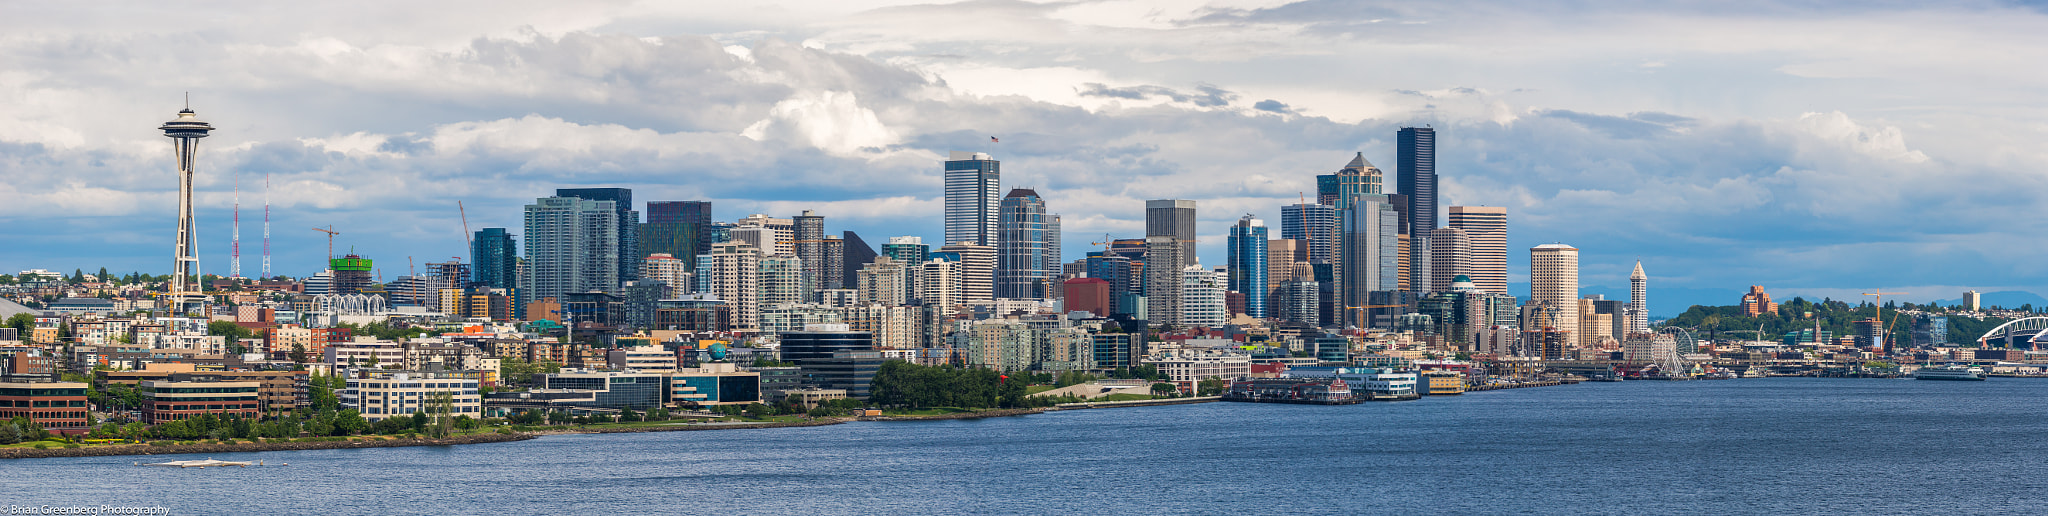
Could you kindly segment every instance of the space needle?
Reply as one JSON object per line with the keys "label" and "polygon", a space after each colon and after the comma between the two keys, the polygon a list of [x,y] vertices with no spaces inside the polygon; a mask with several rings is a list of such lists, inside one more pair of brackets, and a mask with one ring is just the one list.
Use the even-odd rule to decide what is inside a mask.
{"label": "space needle", "polygon": [[186,313],[189,305],[204,303],[203,285],[196,289],[190,283],[199,281],[196,277],[188,280],[198,264],[194,231],[192,196],[196,153],[198,140],[207,136],[212,129],[211,125],[198,120],[187,102],[186,108],[178,112],[176,119],[165,123],[159,128],[173,140],[180,182],[177,236],[174,267],[168,296],[176,313]]}

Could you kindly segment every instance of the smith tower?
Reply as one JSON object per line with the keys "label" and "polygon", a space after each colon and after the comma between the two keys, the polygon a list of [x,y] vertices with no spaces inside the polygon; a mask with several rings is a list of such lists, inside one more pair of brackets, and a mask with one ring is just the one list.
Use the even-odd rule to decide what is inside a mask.
{"label": "smith tower", "polygon": [[197,120],[195,112],[188,107],[177,113],[177,118],[164,124],[159,128],[173,141],[180,183],[178,225],[176,231],[175,257],[170,293],[179,312],[185,311],[187,304],[197,302],[203,295],[188,288],[188,277],[194,274],[197,264],[192,201],[195,159],[198,139],[208,136],[212,128],[210,124]]}

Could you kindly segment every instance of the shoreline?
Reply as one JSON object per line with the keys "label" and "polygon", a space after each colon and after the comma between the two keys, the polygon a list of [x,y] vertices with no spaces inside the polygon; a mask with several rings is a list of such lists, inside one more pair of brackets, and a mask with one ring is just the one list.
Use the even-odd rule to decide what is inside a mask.
{"label": "shoreline", "polygon": [[85,446],[77,448],[54,447],[49,449],[17,448],[0,449],[0,460],[15,459],[196,454],[211,454],[363,448],[411,447],[416,446],[445,446],[522,441],[538,437],[527,433],[500,434],[495,432],[435,439],[431,438],[353,439],[344,441],[280,442],[267,441],[259,443],[240,441],[234,444],[197,443],[160,446],[139,444]]}

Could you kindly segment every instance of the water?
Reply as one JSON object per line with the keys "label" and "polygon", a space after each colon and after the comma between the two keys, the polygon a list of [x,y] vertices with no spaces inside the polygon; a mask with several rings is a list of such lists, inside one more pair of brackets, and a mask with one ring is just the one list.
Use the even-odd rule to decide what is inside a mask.
{"label": "water", "polygon": [[8,505],[135,505],[168,507],[178,514],[248,513],[510,514],[620,512],[707,514],[925,513],[1324,514],[1445,513],[1480,514],[1846,513],[2036,513],[2048,511],[2048,406],[2048,380],[2012,379],[1966,382],[1786,378],[1724,381],[1593,383],[1337,407],[1229,403],[1064,412],[970,421],[861,423],[809,428],[557,436],[522,442],[463,446],[227,454],[212,458],[292,463],[284,467],[173,470],[130,465],[204,455],[0,461],[0,512]]}

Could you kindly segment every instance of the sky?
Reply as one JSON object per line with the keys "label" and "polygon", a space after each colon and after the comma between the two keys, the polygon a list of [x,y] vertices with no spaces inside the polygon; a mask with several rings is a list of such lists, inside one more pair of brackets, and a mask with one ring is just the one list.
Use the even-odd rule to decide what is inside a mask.
{"label": "sky", "polygon": [[1582,285],[1619,290],[1638,258],[1650,276],[1652,314],[1675,315],[1692,302],[1728,305],[1751,284],[1776,295],[1856,299],[1878,287],[1914,302],[1959,298],[1962,290],[2048,292],[2048,220],[2031,209],[2048,194],[2048,67],[2048,7],[2018,2],[1394,2],[1251,0],[1187,1],[1116,0],[927,2],[765,0],[745,2],[140,2],[124,4],[11,3],[0,32],[0,269],[170,271],[177,188],[170,143],[155,129],[185,104],[218,129],[201,144],[196,194],[202,269],[227,273],[235,204],[241,205],[242,274],[261,272],[263,202],[270,202],[272,272],[300,277],[322,269],[327,225],[340,232],[333,244],[375,259],[387,280],[417,263],[467,256],[464,228],[520,227],[521,207],[562,187],[630,186],[637,200],[713,200],[718,220],[816,210],[832,233],[851,229],[871,243],[902,234],[941,240],[941,162],[949,150],[987,151],[1002,161],[1004,187],[1034,188],[1063,219],[1064,255],[1077,259],[1103,237],[1142,237],[1144,199],[1198,200],[1202,264],[1222,265],[1225,227],[1249,213],[1278,228],[1279,211],[1360,152],[1396,182],[1394,131],[1423,124],[1437,129],[1442,204],[1508,207],[1510,282],[1527,282],[1527,247],[1560,241],[1582,249]]}

